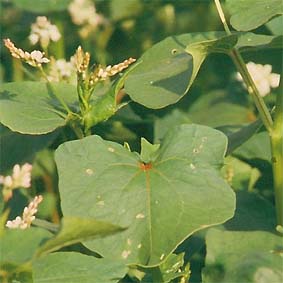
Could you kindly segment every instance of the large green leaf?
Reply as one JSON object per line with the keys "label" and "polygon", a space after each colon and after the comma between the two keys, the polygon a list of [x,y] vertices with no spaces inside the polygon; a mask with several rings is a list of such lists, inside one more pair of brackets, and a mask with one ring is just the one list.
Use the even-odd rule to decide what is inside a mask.
{"label": "large green leaf", "polygon": [[232,35],[226,35],[225,32],[205,32],[203,33],[197,33],[185,34],[169,37],[155,45],[144,53],[138,62],[139,64],[129,75],[125,82],[125,90],[133,100],[150,108],[161,108],[174,103],[181,99],[187,92],[192,84],[203,62],[208,55],[215,52],[227,53],[234,47],[241,51],[252,50],[259,48],[277,48],[282,47],[282,37],[259,35],[251,33],[235,33]]}
{"label": "large green leaf", "polygon": [[112,261],[105,259],[100,259],[73,252],[59,252],[57,253],[50,254],[33,262],[33,277],[34,283],[76,283],[80,282],[87,283],[114,283],[119,281],[127,272],[127,268],[124,263]]}
{"label": "large green leaf", "polygon": [[237,0],[239,1],[231,0],[226,0],[227,4],[227,8],[231,15],[230,22],[233,27],[237,30],[242,31],[248,31],[256,28],[268,22],[271,18],[277,15],[283,14],[283,5],[282,0]]}
{"label": "large green leaf", "polygon": [[37,0],[35,6],[33,0],[12,0],[15,6],[21,9],[36,13],[45,13],[53,11],[59,11],[66,10],[69,4],[72,0]]}
{"label": "large green leaf", "polygon": [[155,265],[166,258],[176,247],[179,243],[198,230],[218,223],[222,223],[233,216],[235,205],[234,193],[219,175],[219,169],[222,165],[227,143],[226,137],[220,132],[204,126],[192,125],[183,125],[173,129],[169,132],[160,148],[155,155],[155,162],[144,164],[137,153],[133,153],[116,143],[105,141],[97,136],[91,136],[81,140],[68,142],[60,146],[55,155],[59,174],[59,186],[63,215],[68,216],[93,217],[99,220],[109,222],[124,227],[130,227],[125,231],[106,238],[90,241],[85,243],[88,248],[93,249],[106,257],[122,259],[128,263],[138,263],[144,265]]}
{"label": "large green leaf", "polygon": [[268,282],[282,282],[283,278],[283,273],[282,266],[283,262],[282,253],[283,247],[282,242],[283,238],[269,232],[257,231],[250,232],[222,231],[215,229],[211,229],[208,233],[206,238],[207,250],[206,262],[203,275],[203,282],[216,282],[214,283],[227,282],[251,282],[255,283]]}
{"label": "large green leaf", "polygon": [[12,130],[18,132],[25,134],[43,134],[54,131],[57,128],[65,125],[66,121],[60,113],[64,112],[53,92],[54,91],[68,104],[73,107],[76,100],[76,87],[69,84],[63,83],[52,84],[50,89],[50,85],[42,82],[16,82],[3,84],[0,89],[0,122]]}
{"label": "large green leaf", "polygon": [[[205,33],[186,34],[169,37],[155,45],[143,54],[139,61],[140,63],[129,75],[125,84],[125,90],[133,100],[146,106],[152,108],[160,108],[176,102],[185,94],[195,78],[200,67],[207,54],[216,50],[228,48],[236,44],[236,36],[231,36],[227,37],[224,32],[209,32]],[[192,49],[195,53],[191,55],[185,50],[188,45],[198,44],[202,42],[199,46],[194,45]],[[199,48],[201,53],[195,54]]]}
{"label": "large green leaf", "polygon": [[66,217],[68,218],[63,218],[62,222],[62,227],[59,233],[53,238],[48,241],[42,246],[37,254],[48,253],[52,251],[57,250],[65,246],[96,238],[100,237],[104,237],[124,230],[123,228],[112,224],[99,221],[97,221],[94,219],[88,219],[76,217]]}

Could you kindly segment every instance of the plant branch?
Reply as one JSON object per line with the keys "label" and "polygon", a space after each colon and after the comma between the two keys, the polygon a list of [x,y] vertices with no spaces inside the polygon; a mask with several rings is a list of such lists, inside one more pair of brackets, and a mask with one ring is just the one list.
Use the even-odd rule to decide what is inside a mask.
{"label": "plant branch", "polygon": [[[273,128],[273,121],[269,111],[263,99],[260,95],[258,90],[250,74],[249,73],[245,63],[241,55],[235,47],[229,54],[241,75],[245,84],[246,84],[248,92],[252,97],[256,107],[259,113],[259,115],[263,123],[270,135],[271,135]],[[220,18],[223,24],[225,30],[228,35],[232,34],[229,28],[227,23],[219,0],[214,0]]]}
{"label": "plant branch", "polygon": [[274,182],[275,196],[275,200],[277,219],[277,224],[283,227],[283,173],[282,175],[283,169],[283,90],[281,86],[281,93],[277,95],[276,105],[274,117],[274,124],[273,131],[270,137],[271,138],[272,156],[273,176]]}
{"label": "plant branch", "polygon": [[249,93],[252,97],[256,107],[259,113],[259,115],[264,125],[269,133],[270,134],[272,133],[273,125],[273,121],[270,113],[263,99],[260,95],[258,90],[252,78],[249,73],[245,63],[244,62],[241,55],[240,54],[234,47],[233,49],[230,53],[230,55],[237,68],[241,75],[247,87],[247,89]]}

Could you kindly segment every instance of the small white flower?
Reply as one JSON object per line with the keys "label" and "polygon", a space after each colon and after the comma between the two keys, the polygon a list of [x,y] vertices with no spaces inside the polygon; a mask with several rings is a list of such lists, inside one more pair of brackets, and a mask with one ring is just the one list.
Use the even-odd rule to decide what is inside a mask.
{"label": "small white flower", "polygon": [[31,55],[31,59],[32,59],[36,62],[40,64],[43,63],[48,63],[50,60],[44,57],[44,53],[40,51],[36,50],[35,50],[33,51],[32,51],[30,55]]}
{"label": "small white flower", "polygon": [[50,40],[55,42],[59,40],[61,37],[61,35],[56,25],[52,25],[45,16],[40,16],[36,18],[36,22],[31,25],[31,33],[29,37],[29,39],[32,45],[34,45],[39,42],[43,48],[45,48],[49,45],[50,41]]}
{"label": "small white flower", "polygon": [[7,228],[14,229],[20,228],[21,229],[25,229],[31,226],[32,221],[36,218],[35,217],[34,215],[37,213],[38,209],[37,209],[39,204],[42,202],[43,198],[41,195],[34,197],[33,201],[31,201],[27,207],[25,207],[23,212],[22,217],[18,216],[13,220],[11,220],[7,221],[6,226]]}
{"label": "small white flower", "polygon": [[[264,65],[258,64],[253,63],[255,62],[249,62],[246,66],[261,96],[263,97],[270,93],[271,89],[271,88],[275,88],[279,86],[280,79],[280,75],[275,73],[271,73],[272,71],[272,66],[268,64]],[[242,77],[238,72],[235,78],[239,81],[243,81]]]}

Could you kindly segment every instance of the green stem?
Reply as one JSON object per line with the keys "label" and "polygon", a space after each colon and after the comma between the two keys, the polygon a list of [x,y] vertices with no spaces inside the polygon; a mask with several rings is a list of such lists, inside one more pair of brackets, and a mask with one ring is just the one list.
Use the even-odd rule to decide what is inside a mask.
{"label": "green stem", "polygon": [[231,35],[232,34],[226,21],[225,15],[222,8],[221,4],[219,0],[214,0],[215,2],[216,7],[220,18],[225,30],[228,35]]}
{"label": "green stem", "polygon": [[230,53],[231,56],[233,61],[241,75],[249,93],[253,99],[253,100],[258,111],[261,119],[269,134],[272,132],[273,127],[273,123],[272,118],[268,109],[263,99],[260,95],[258,90],[252,78],[249,73],[245,63],[244,62],[242,57],[238,51],[234,48],[233,49]]}
{"label": "green stem", "polygon": [[[239,72],[241,75],[249,93],[252,97],[261,119],[269,134],[272,132],[273,126],[273,121],[269,111],[263,99],[260,95],[258,90],[252,78],[249,73],[245,63],[241,55],[236,48],[233,48],[229,55],[230,55]],[[225,30],[228,35],[232,34],[227,23],[219,0],[214,0],[220,18],[223,24]]]}
{"label": "green stem", "polygon": [[77,137],[77,138],[81,139],[85,137],[86,136],[80,127],[78,127],[76,123],[70,123],[70,125],[72,129]]}
{"label": "green stem", "polygon": [[35,226],[43,228],[52,232],[58,232],[59,228],[59,225],[49,222],[48,221],[36,218],[36,219],[33,220],[32,224]]}
{"label": "green stem", "polygon": [[283,110],[283,91],[281,88],[281,93],[277,95],[276,107],[274,117],[274,125],[273,130],[270,136],[271,140],[272,154],[272,158],[273,174],[275,194],[275,200],[277,219],[277,224],[283,227],[283,167]]}

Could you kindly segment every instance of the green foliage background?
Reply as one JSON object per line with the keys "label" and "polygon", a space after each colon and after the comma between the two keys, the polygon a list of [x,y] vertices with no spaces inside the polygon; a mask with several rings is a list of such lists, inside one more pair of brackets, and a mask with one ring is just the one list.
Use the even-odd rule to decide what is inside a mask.
{"label": "green foliage background", "polygon": [[[112,221],[93,224],[89,218],[98,215],[91,202],[88,208],[74,198],[61,203],[60,198],[68,197],[70,187],[79,193],[80,186],[93,186],[80,170],[86,170],[94,161],[84,160],[84,155],[89,149],[95,158],[100,154],[93,145],[104,147],[110,144],[87,137],[85,144],[73,142],[63,146],[56,152],[58,171],[55,163],[54,152],[64,141],[77,139],[70,127],[59,128],[52,133],[46,133],[65,124],[61,118],[48,112],[40,114],[45,118],[45,125],[33,118],[30,125],[22,121],[21,110],[25,109],[33,117],[35,111],[28,106],[33,100],[34,83],[31,92],[21,92],[25,80],[31,80],[31,75],[21,69],[21,62],[12,58],[2,44],[1,51],[0,79],[2,83],[15,82],[10,91],[20,92],[21,108],[11,100],[3,101],[0,107],[1,121],[11,129],[0,124],[0,175],[9,174],[14,164],[28,162],[33,164],[33,184],[30,191],[20,190],[14,193],[13,199],[5,206],[11,209],[9,219],[19,215],[32,195],[42,194],[45,198],[37,216],[58,225],[62,215],[77,218],[64,219],[62,231],[53,239],[50,232],[38,228],[28,231],[9,231],[4,233],[1,225],[0,270],[11,274],[10,280],[18,280],[22,282],[138,282],[181,282],[181,276],[187,280],[187,269],[191,270],[189,282],[278,282],[282,279],[282,239],[275,230],[274,198],[271,159],[267,134],[257,121],[258,116],[253,104],[242,85],[235,80],[235,66],[228,56],[211,51],[215,46],[210,46],[209,56],[201,66],[197,78],[192,84],[188,94],[181,99],[173,99],[176,104],[153,110],[144,106],[159,108],[150,98],[140,96],[107,121],[97,125],[92,129],[92,133],[122,145],[127,142],[132,152],[116,144],[117,150],[138,160],[136,152],[141,152],[141,137],[152,143],[169,143],[181,132],[179,124],[199,124],[222,130],[232,141],[232,134],[245,126],[253,137],[244,143],[240,142],[236,150],[228,147],[229,156],[218,166],[223,165],[221,178],[207,171],[211,178],[210,185],[227,179],[236,194],[236,209],[234,218],[216,228],[208,228],[195,233],[203,223],[209,226],[210,222],[201,222],[208,204],[204,202],[192,210],[199,215],[194,226],[183,232],[184,225],[172,236],[178,238],[169,245],[168,253],[175,249],[173,255],[166,254],[166,259],[157,269],[161,248],[147,268],[148,250],[145,254],[131,255],[128,262],[141,265],[128,266],[115,259],[122,248],[111,239],[120,233],[123,241],[127,241],[127,232],[122,232],[129,224],[129,219],[117,219],[115,203],[107,193],[111,188],[107,174],[92,178],[93,183],[105,182],[104,192],[113,208],[102,212],[99,220],[105,221],[104,214],[109,214]],[[59,42],[51,44],[49,52],[60,58],[70,59],[79,44],[91,54],[92,62],[106,65],[118,63],[129,57],[139,58],[155,44],[169,36],[176,36],[184,33],[205,32],[205,37],[223,29],[213,2],[209,0],[105,0],[94,1],[97,10],[109,20],[107,27],[100,28],[84,39],[79,36],[79,27],[73,24],[66,8],[70,1],[44,1],[14,0],[1,2],[1,39],[10,38],[16,45],[24,50],[33,50],[28,41],[31,25],[39,15],[44,15],[59,27],[62,37]],[[237,12],[244,8],[234,3],[238,0],[229,0],[224,7],[233,28],[240,31],[250,30],[255,33],[268,36],[282,35],[282,4],[275,0],[271,1],[276,9],[265,14],[266,0],[245,1],[246,15]],[[282,48],[246,48],[243,56],[245,61],[272,65],[273,72],[282,74]],[[157,210],[156,214],[162,223],[162,227],[157,229],[160,236],[167,230],[174,230],[171,225],[177,216],[178,204],[171,195],[167,205],[173,212],[166,221],[166,213]],[[221,223],[231,217],[231,211],[225,208],[226,202],[232,205],[233,201],[218,197],[219,204],[215,199],[215,219],[210,220],[214,224]],[[133,76],[145,67],[139,65],[126,83],[126,91],[137,95],[145,89],[135,89],[136,82],[142,80]],[[58,85],[58,89],[63,88],[65,99],[72,108],[77,109],[75,87]],[[163,69],[162,63],[157,66],[152,58],[162,59],[162,44],[155,56],[150,55],[147,67],[153,69],[153,76]],[[40,93],[36,98],[39,104],[48,107],[48,90],[39,81],[36,85]],[[281,89],[277,89],[264,99],[270,107],[274,105],[276,95]],[[156,152],[149,146],[143,156],[155,156]],[[82,223],[82,235],[75,233],[78,223]],[[239,48],[245,45],[245,37],[237,42]],[[181,59],[177,66],[172,65],[172,75],[181,65]],[[213,135],[213,130],[205,127],[200,130]],[[109,242],[99,238],[111,233]],[[255,46],[264,39],[254,36]],[[10,131],[15,128],[22,128],[22,134]],[[74,180],[71,173],[79,172],[78,180]],[[138,242],[143,235],[134,230]],[[70,164],[71,171],[63,170],[66,163]],[[133,173],[120,170],[124,177]],[[134,203],[129,206],[129,210],[140,206]],[[180,87],[182,96],[186,93],[186,88]],[[60,177],[60,195],[58,188],[58,172]],[[37,79],[39,74],[28,69]],[[0,207],[3,212],[4,203],[0,199]],[[251,20],[246,23],[241,17],[247,17]],[[37,245],[47,242],[37,251]],[[94,193],[91,197],[93,201],[98,197]],[[157,189],[162,182],[157,178]],[[220,152],[226,149],[224,141]],[[105,166],[102,161],[96,168]],[[171,136],[165,134],[172,128]],[[48,253],[60,249],[60,253]],[[46,253],[45,258],[36,256]],[[98,228],[88,230],[90,225]],[[209,197],[209,190],[203,193]],[[186,148],[186,143],[178,146]],[[68,233],[74,236],[69,238]],[[256,18],[250,16],[256,14]]]}

